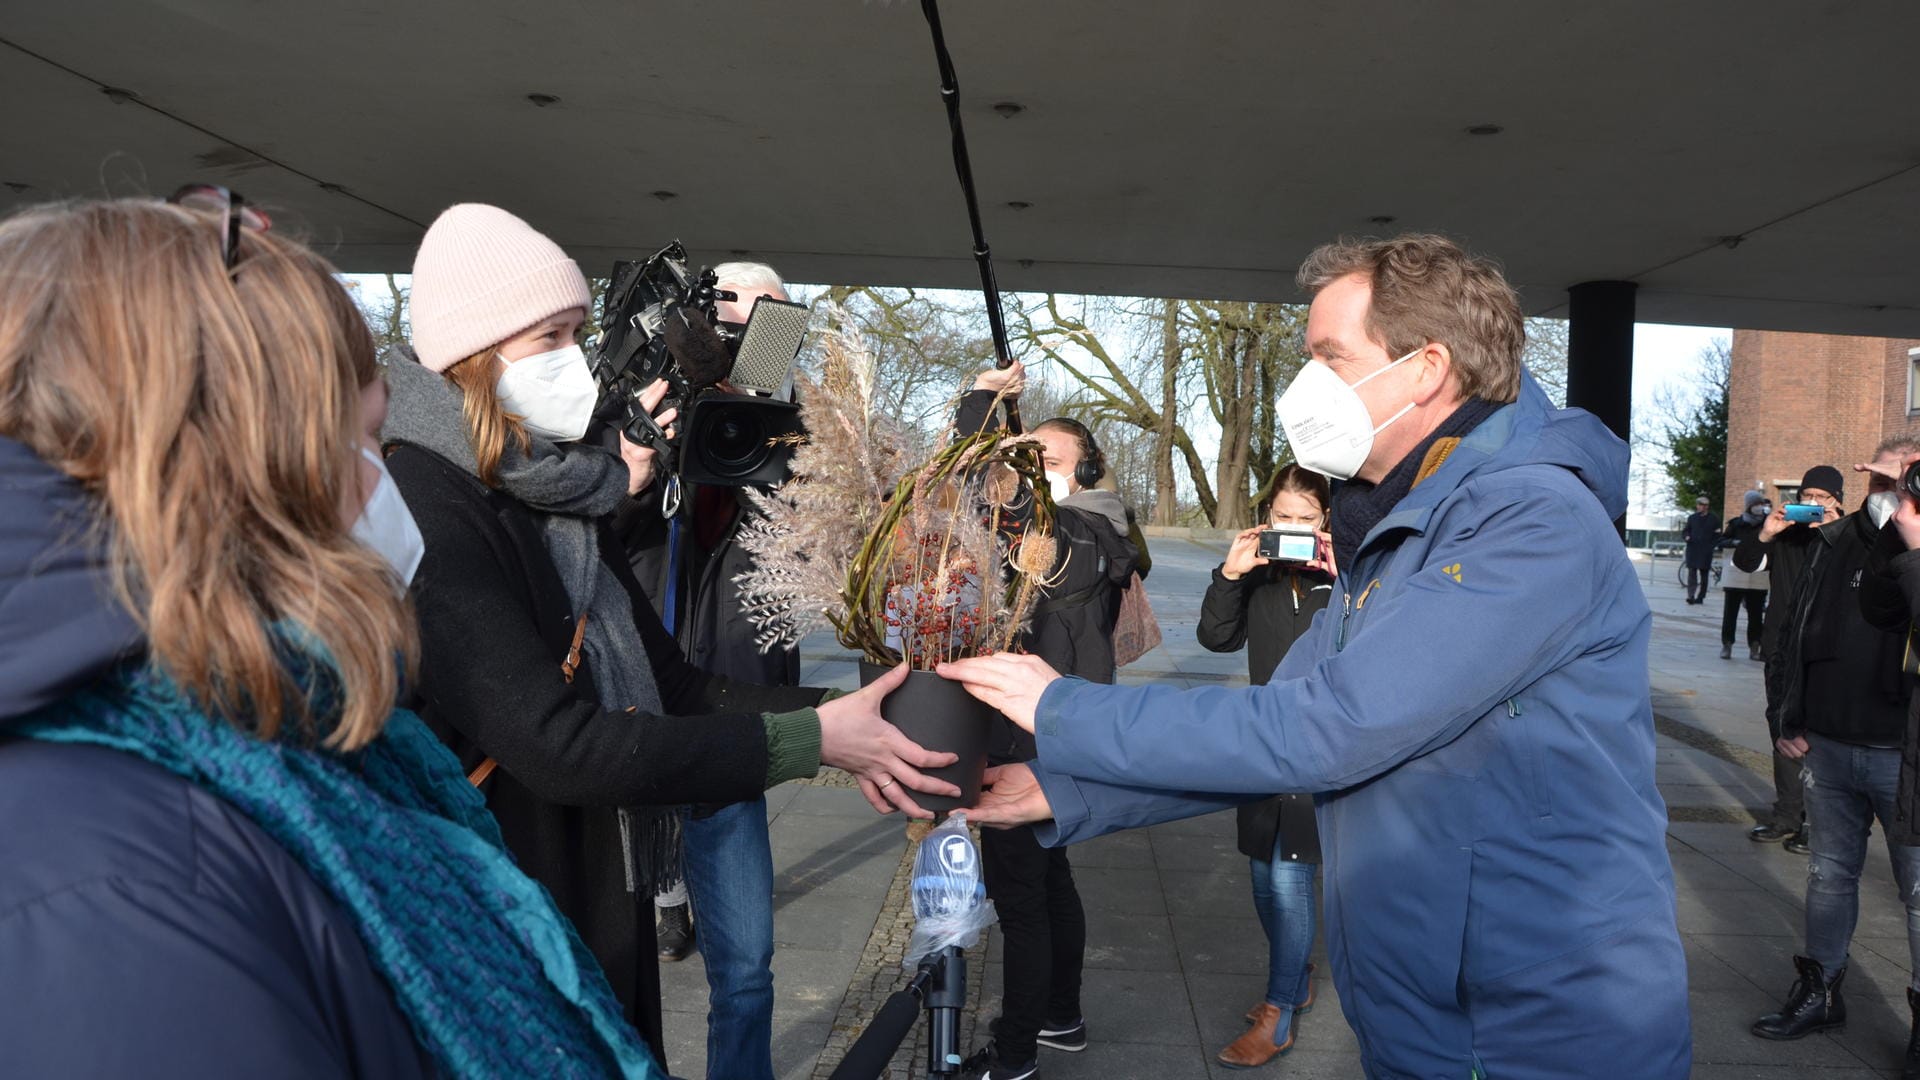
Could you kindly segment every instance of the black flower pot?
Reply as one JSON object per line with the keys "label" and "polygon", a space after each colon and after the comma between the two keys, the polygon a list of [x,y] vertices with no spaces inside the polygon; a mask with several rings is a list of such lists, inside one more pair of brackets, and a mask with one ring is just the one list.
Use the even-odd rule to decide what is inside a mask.
{"label": "black flower pot", "polygon": [[[947,680],[930,671],[909,671],[905,681],[882,700],[881,715],[924,749],[956,753],[960,759],[951,766],[921,771],[954,784],[962,790],[959,799],[909,791],[909,795],[923,808],[937,813],[971,806],[977,801],[981,789],[988,745],[998,713],[966,692],[961,683]],[[889,670],[863,661],[859,664],[862,685],[869,685]]]}

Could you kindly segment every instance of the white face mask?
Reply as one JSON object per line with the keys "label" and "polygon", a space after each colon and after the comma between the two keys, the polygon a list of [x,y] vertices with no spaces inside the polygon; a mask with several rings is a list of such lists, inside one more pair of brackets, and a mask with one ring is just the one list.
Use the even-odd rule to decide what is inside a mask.
{"label": "white face mask", "polygon": [[1047,479],[1054,502],[1058,503],[1066,499],[1071,493],[1071,482],[1069,477],[1048,470],[1045,474]]}
{"label": "white face mask", "polygon": [[360,451],[379,471],[381,478],[351,530],[352,537],[381,555],[398,575],[403,590],[410,585],[424,553],[424,542],[414,518],[380,456],[364,446]]}
{"label": "white face mask", "polygon": [[1883,528],[1891,518],[1898,507],[1900,496],[1898,492],[1886,491],[1870,494],[1865,501],[1865,509],[1876,528]]}
{"label": "white face mask", "polygon": [[598,387],[583,352],[578,344],[508,362],[495,387],[503,409],[520,417],[527,430],[555,442],[571,442],[585,435],[598,395]]}
{"label": "white face mask", "polygon": [[1420,354],[1425,345],[1349,385],[1324,363],[1314,359],[1301,369],[1275,406],[1295,459],[1304,468],[1342,481],[1350,479],[1363,467],[1377,434],[1415,407],[1411,402],[1376,427],[1355,388]]}

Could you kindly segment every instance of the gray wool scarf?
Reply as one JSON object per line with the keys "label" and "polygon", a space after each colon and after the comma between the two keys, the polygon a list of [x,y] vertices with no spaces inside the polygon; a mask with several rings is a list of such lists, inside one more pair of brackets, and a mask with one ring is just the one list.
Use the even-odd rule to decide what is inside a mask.
{"label": "gray wool scarf", "polygon": [[[662,714],[662,703],[633,614],[633,599],[604,561],[600,549],[600,520],[612,514],[627,495],[628,467],[618,456],[594,446],[555,443],[531,432],[526,454],[509,440],[498,467],[499,488],[532,510],[540,525],[545,546],[564,585],[573,611],[587,618],[582,650],[589,659],[596,694],[609,714],[632,708],[649,717]],[[434,452],[477,476],[478,465],[464,419],[462,393],[444,377],[421,366],[410,349],[398,345],[381,357],[391,395],[381,443],[406,443]],[[662,830],[673,830],[678,818],[663,810],[643,824],[639,875],[665,888],[678,878],[670,858],[656,855],[678,846]],[[626,840],[628,889],[637,888],[631,816],[622,810],[621,827]]]}

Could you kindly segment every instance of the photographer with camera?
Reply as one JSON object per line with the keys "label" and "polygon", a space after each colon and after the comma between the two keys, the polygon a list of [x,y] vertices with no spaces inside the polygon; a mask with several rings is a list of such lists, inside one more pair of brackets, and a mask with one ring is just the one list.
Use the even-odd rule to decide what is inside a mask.
{"label": "photographer with camera", "polygon": [[[1920,444],[1904,437],[1882,445],[1875,455],[1863,512],[1828,521],[1812,533],[1807,564],[1786,601],[1789,609],[1775,660],[1786,667],[1779,718],[1778,751],[1802,764],[1811,846],[1805,905],[1805,955],[1793,957],[1798,976],[1782,1008],[1755,1021],[1753,1034],[1767,1039],[1797,1039],[1811,1032],[1843,1025],[1847,1014],[1841,992],[1858,911],[1858,890],[1873,822],[1877,817],[1888,836],[1889,854],[1908,914],[1908,949],[1915,973],[1920,971],[1920,846],[1899,842],[1896,826],[1901,817],[1897,800],[1910,689],[1901,668],[1908,635],[1869,622],[1861,588],[1882,528],[1900,501],[1891,474]],[[1910,1077],[1920,1068],[1920,1059],[1909,1054]]]}
{"label": "photographer with camera", "polygon": [[[698,942],[709,987],[707,1074],[729,1080],[772,1080],[773,870],[764,797],[723,805],[701,804],[688,808],[681,826],[681,878],[657,893],[659,959],[684,960]],[[635,577],[691,663],[710,673],[763,686],[796,687],[801,680],[797,648],[761,650],[739,604],[736,577],[752,568],[752,557],[733,542],[753,510],[741,486],[685,483],[677,515],[663,516],[657,490],[664,477],[624,502],[614,517],[613,528],[628,556]],[[712,268],[718,289],[735,295],[716,304],[714,320],[723,325],[746,325],[757,297],[788,301],[784,284],[770,266],[733,261]]]}
{"label": "photographer with camera", "polygon": [[1768,574],[1772,602],[1763,616],[1761,647],[1763,658],[1767,721],[1770,737],[1776,744],[1773,767],[1776,795],[1771,819],[1749,830],[1749,839],[1759,843],[1781,842],[1789,854],[1808,855],[1804,788],[1800,764],[1777,750],[1782,734],[1779,715],[1784,705],[1789,666],[1782,657],[1782,644],[1796,590],[1816,551],[1817,531],[1842,518],[1839,501],[1844,485],[1839,470],[1823,464],[1805,472],[1796,503],[1783,503],[1766,517],[1758,530],[1748,533],[1734,550],[1731,563],[1740,571],[1754,573],[1764,570]]}
{"label": "photographer with camera", "polygon": [[424,238],[413,267],[413,352],[388,356],[391,408],[382,435],[387,463],[425,541],[414,593],[421,627],[421,713],[471,770],[513,853],[578,927],[635,1026],[664,1061],[651,889],[671,833],[670,806],[755,799],[765,788],[832,764],[866,778],[893,777],[875,808],[927,816],[902,789],[952,794],[956,788],[917,771],[955,760],[919,748],[879,716],[879,700],[904,677],[905,667],[855,694],[832,699],[820,688],[762,688],[718,676],[689,662],[650,605],[606,526],[622,500],[646,487],[655,455],[623,441],[618,455],[582,443],[600,392],[576,340],[590,299],[585,277],[557,245],[503,209],[467,203],[441,213]]}
{"label": "photographer with camera", "polygon": [[[1204,597],[1196,632],[1199,643],[1210,651],[1228,653],[1246,646],[1250,685],[1265,685],[1291,645],[1307,631],[1332,594],[1328,480],[1294,463],[1278,471],[1267,513],[1268,525],[1245,530],[1236,537],[1223,564],[1216,568]],[[1250,860],[1254,906],[1270,945],[1266,998],[1247,1012],[1250,1028],[1217,1056],[1222,1063],[1239,1069],[1260,1066],[1293,1045],[1292,1017],[1312,1006],[1311,956],[1316,924],[1315,877],[1321,857],[1312,794],[1281,794],[1237,808],[1238,847]],[[1278,537],[1277,529],[1305,530],[1308,559],[1270,558],[1260,554],[1262,536]]]}
{"label": "photographer with camera", "polygon": [[[1031,827],[984,830],[980,839],[987,895],[993,902],[1005,938],[1001,1015],[991,1023],[992,1040],[968,1059],[966,1066],[985,1080],[1029,1080],[1039,1075],[1037,1047],[1078,1052],[1089,1043],[1080,998],[1086,936],[1086,917],[1065,847],[1043,847]],[[1070,417],[1054,417],[1034,427],[1031,435],[1043,444],[1042,463],[1057,510],[1053,532],[1060,552],[1020,647],[1090,682],[1114,683],[1117,672],[1112,638],[1123,595],[1135,571],[1138,551],[1130,540],[1127,507],[1117,493],[1098,486],[1109,476],[1106,461],[1090,429]],[[1007,368],[982,372],[960,402],[954,428],[962,437],[994,425],[994,402],[1016,402],[1025,386],[1024,366],[1016,361]],[[1032,735],[1002,718],[989,748],[989,765],[1032,760],[1036,751]]]}

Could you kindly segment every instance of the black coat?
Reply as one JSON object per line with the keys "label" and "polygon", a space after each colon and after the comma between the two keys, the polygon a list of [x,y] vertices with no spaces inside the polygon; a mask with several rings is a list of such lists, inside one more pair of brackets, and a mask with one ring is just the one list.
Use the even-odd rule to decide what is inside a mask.
{"label": "black coat", "polygon": [[482,787],[508,846],[525,870],[545,886],[599,960],[631,1020],[664,1062],[652,907],[627,889],[624,843],[615,811],[620,806],[742,801],[760,795],[769,774],[763,714],[817,705],[822,690],[749,687],[710,675],[689,664],[634,581],[616,540],[602,531],[602,557],[627,588],[666,717],[607,711],[597,702],[591,669],[583,665],[569,683],[561,672],[577,616],[543,542],[536,512],[431,451],[400,443],[386,461],[425,539],[426,551],[413,585],[421,632],[421,713],[470,770],[490,756],[499,766]]}
{"label": "black coat", "polygon": [[1682,537],[1685,542],[1685,565],[1690,568],[1705,569],[1711,565],[1712,554],[1721,537],[1718,519],[1710,513],[1701,512],[1690,515],[1684,525]]}
{"label": "black coat", "polygon": [[[734,537],[753,512],[742,488],[712,488],[712,501],[726,517],[725,528],[711,548],[700,545],[694,520],[696,508],[708,505],[708,494],[688,484],[678,527],[678,581],[673,591],[673,633],[690,662],[701,669],[736,680],[768,686],[796,686],[800,680],[798,648],[762,651],[755,645],[756,629],[744,618],[735,577],[753,568],[753,558],[734,542]],[[633,574],[655,609],[665,622],[670,563],[669,522],[661,513],[658,485],[625,502],[614,518],[611,528],[627,553]]]}
{"label": "black coat", "polygon": [[1769,575],[1770,602],[1763,618],[1762,647],[1764,656],[1772,657],[1776,652],[1783,627],[1787,621],[1791,598],[1811,557],[1811,546],[1820,530],[1796,522],[1776,535],[1772,541],[1761,542],[1758,528],[1741,537],[1732,557],[1736,568],[1751,573],[1765,568]]}
{"label": "black coat", "polygon": [[1779,704],[1778,721],[1782,735],[1792,736],[1808,731],[1843,742],[1882,746],[1898,745],[1904,731],[1908,688],[1900,667],[1907,637],[1881,629],[1866,619],[1858,592],[1879,533],[1865,514],[1855,514],[1813,532],[1806,565],[1785,605],[1789,611],[1778,642],[1776,660],[1785,666],[1784,694]]}
{"label": "black coat", "polygon": [[[1871,550],[1858,594],[1863,615],[1868,622],[1908,643],[1902,653],[1903,670],[1912,670],[1913,660],[1908,654],[1914,626],[1920,619],[1920,551],[1908,551],[1895,528],[1885,527]],[[1901,845],[1920,845],[1920,685],[1910,675],[1903,678],[1909,697],[1901,750],[1902,761],[1897,791],[1894,821],[1888,827],[1888,842]]]}
{"label": "black coat", "polygon": [[[1237,581],[1227,579],[1217,566],[1203,600],[1196,635],[1200,644],[1211,651],[1227,653],[1246,646],[1250,684],[1265,685],[1292,644],[1307,631],[1316,615],[1325,608],[1331,593],[1331,581],[1323,575],[1272,565],[1256,568]],[[1292,792],[1238,807],[1238,847],[1247,857],[1265,862],[1274,858],[1277,843],[1281,858],[1318,863],[1321,856],[1312,796]]]}

